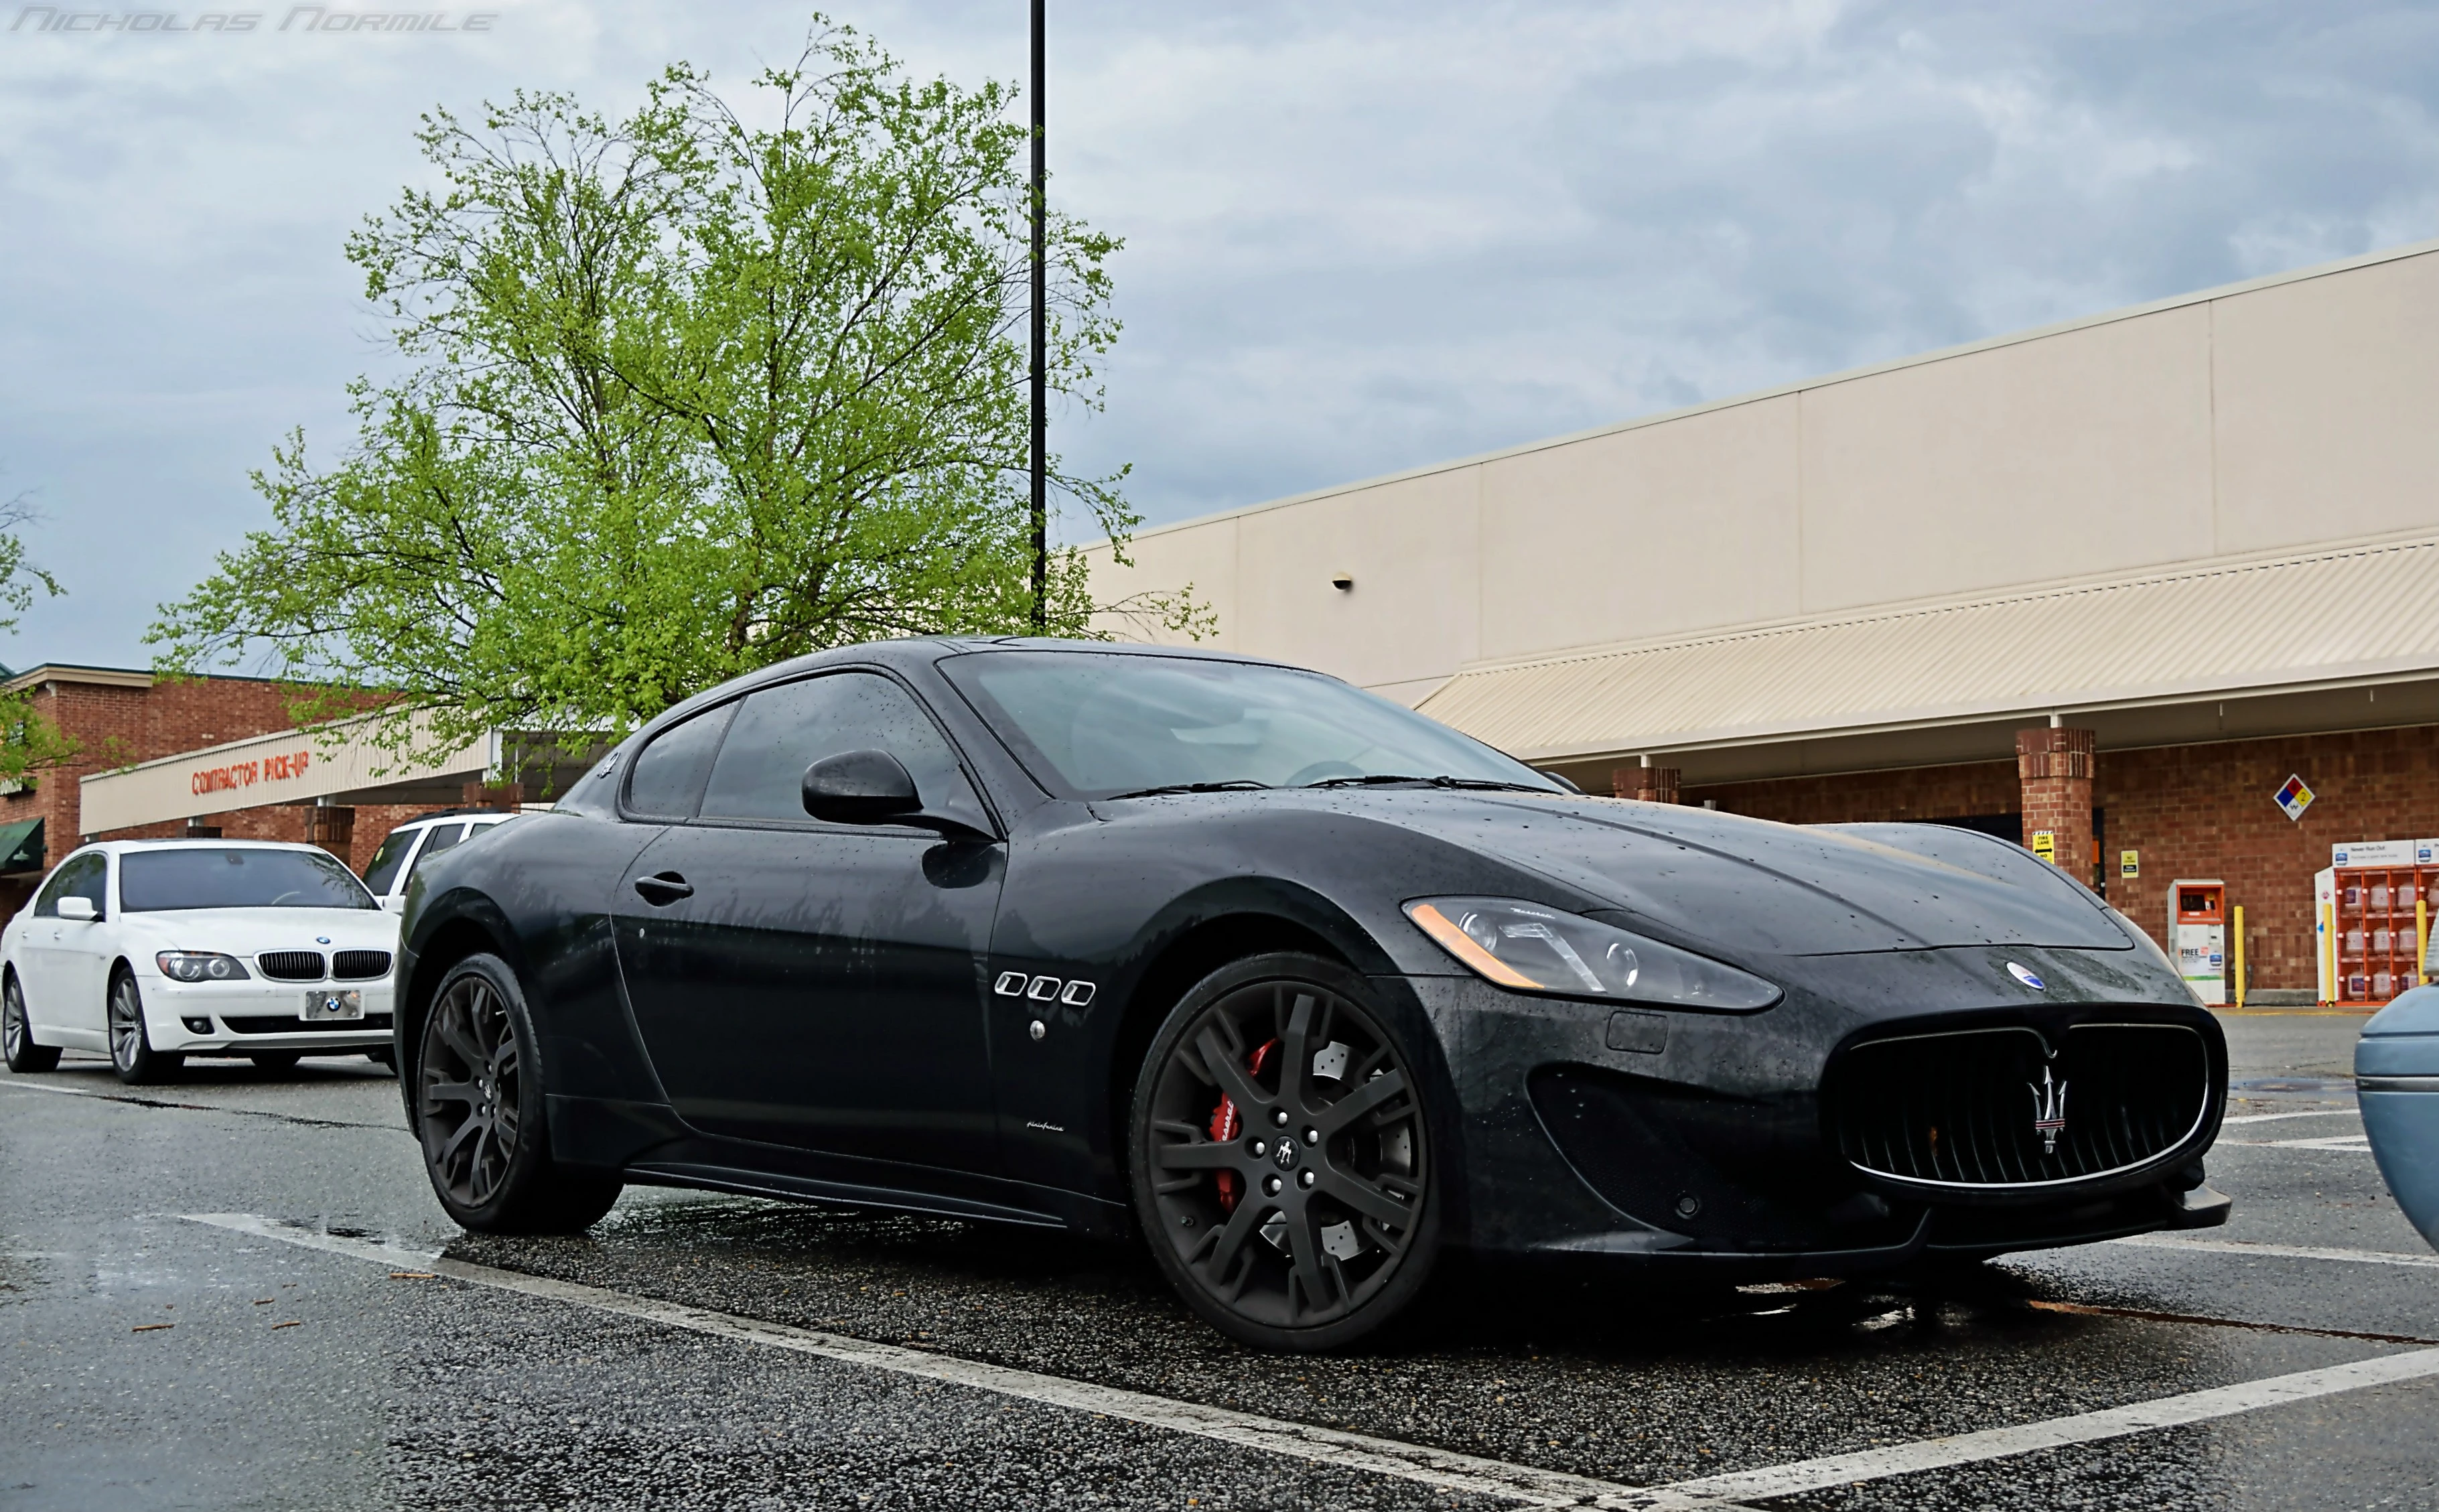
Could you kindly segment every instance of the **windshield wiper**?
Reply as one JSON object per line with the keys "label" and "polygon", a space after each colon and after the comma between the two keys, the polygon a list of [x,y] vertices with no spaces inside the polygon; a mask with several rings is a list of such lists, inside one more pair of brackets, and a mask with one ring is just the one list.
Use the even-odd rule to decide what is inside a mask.
{"label": "windshield wiper", "polygon": [[1458,777],[1450,775],[1424,776],[1395,774],[1372,774],[1368,775],[1331,777],[1301,786],[1313,789],[1387,785],[1421,786],[1473,791],[1508,791],[1544,792],[1552,790],[1497,779]]}
{"label": "windshield wiper", "polygon": [[1250,779],[1232,779],[1219,782],[1198,782],[1166,785],[1107,795],[1106,801],[1159,795],[1236,791],[1268,791],[1272,785]]}

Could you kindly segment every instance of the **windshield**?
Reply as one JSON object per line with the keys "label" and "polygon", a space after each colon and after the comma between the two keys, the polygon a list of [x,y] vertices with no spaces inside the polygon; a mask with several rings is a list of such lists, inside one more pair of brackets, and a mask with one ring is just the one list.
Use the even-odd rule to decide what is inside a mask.
{"label": "windshield", "polygon": [[380,896],[387,895],[408,850],[413,845],[418,831],[412,829],[394,830],[383,839],[365,871],[365,881],[372,892]]}
{"label": "windshield", "polygon": [[1288,787],[1359,783],[1365,779],[1436,778],[1558,792],[1558,784],[1523,764],[1400,705],[1321,675],[1270,666],[1122,653],[1001,651],[945,658],[941,670],[1006,734],[1036,778],[1062,796],[1090,798],[1218,785]]}
{"label": "windshield", "polygon": [[343,863],[326,852],[230,847],[129,852],[120,861],[120,900],[126,912],[248,907],[376,909],[379,905]]}

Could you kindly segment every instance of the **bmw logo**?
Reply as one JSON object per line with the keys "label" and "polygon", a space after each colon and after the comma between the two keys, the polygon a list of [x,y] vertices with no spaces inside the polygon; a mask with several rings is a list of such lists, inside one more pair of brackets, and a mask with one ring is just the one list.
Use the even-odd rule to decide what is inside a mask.
{"label": "bmw logo", "polygon": [[2036,990],[2045,990],[2045,982],[2040,976],[2018,963],[2008,961],[2006,968],[2009,973],[2018,981],[2026,987]]}
{"label": "bmw logo", "polygon": [[330,938],[327,936],[316,936],[316,944],[328,945],[331,943]]}

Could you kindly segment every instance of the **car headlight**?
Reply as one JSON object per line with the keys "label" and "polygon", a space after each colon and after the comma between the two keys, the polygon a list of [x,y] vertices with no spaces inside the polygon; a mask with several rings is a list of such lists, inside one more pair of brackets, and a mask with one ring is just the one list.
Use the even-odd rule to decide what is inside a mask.
{"label": "car headlight", "polygon": [[1521,991],[1641,1002],[1726,1011],[1751,1011],[1771,1005],[1783,995],[1776,987],[1741,970],[1593,919],[1521,900],[1487,898],[1442,898],[1413,900],[1403,907],[1415,925],[1467,968],[1496,985]]}
{"label": "car headlight", "polygon": [[156,963],[163,974],[177,982],[187,983],[246,979],[251,975],[240,960],[230,955],[213,952],[163,952],[156,954]]}

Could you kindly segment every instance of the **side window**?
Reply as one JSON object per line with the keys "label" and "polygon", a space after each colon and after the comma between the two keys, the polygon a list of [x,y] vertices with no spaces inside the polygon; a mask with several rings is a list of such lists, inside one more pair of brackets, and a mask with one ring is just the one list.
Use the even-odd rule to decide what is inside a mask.
{"label": "side window", "polygon": [[816,677],[759,690],[745,699],[713,768],[702,808],[703,817],[805,821],[801,782],[808,767],[828,756],[857,750],[884,750],[905,765],[926,808],[980,821],[979,807],[949,744],[913,697],[890,679],[870,673],[849,672]]}
{"label": "side window", "polygon": [[89,857],[74,856],[61,863],[42,888],[36,898],[33,913],[38,917],[58,917],[58,900],[73,888]]}
{"label": "side window", "polygon": [[35,911],[36,916],[59,917],[58,901],[65,896],[81,896],[92,901],[99,917],[107,916],[107,856],[100,852],[90,852],[73,857],[59,868],[38,896]]}
{"label": "side window", "polygon": [[627,808],[637,814],[680,819],[693,816],[721,737],[737,705],[733,703],[695,716],[658,734],[634,760],[629,774]]}
{"label": "side window", "polygon": [[426,842],[416,857],[409,876],[418,873],[428,862],[439,853],[459,844],[466,836],[468,827],[462,824],[435,826],[430,829]]}

